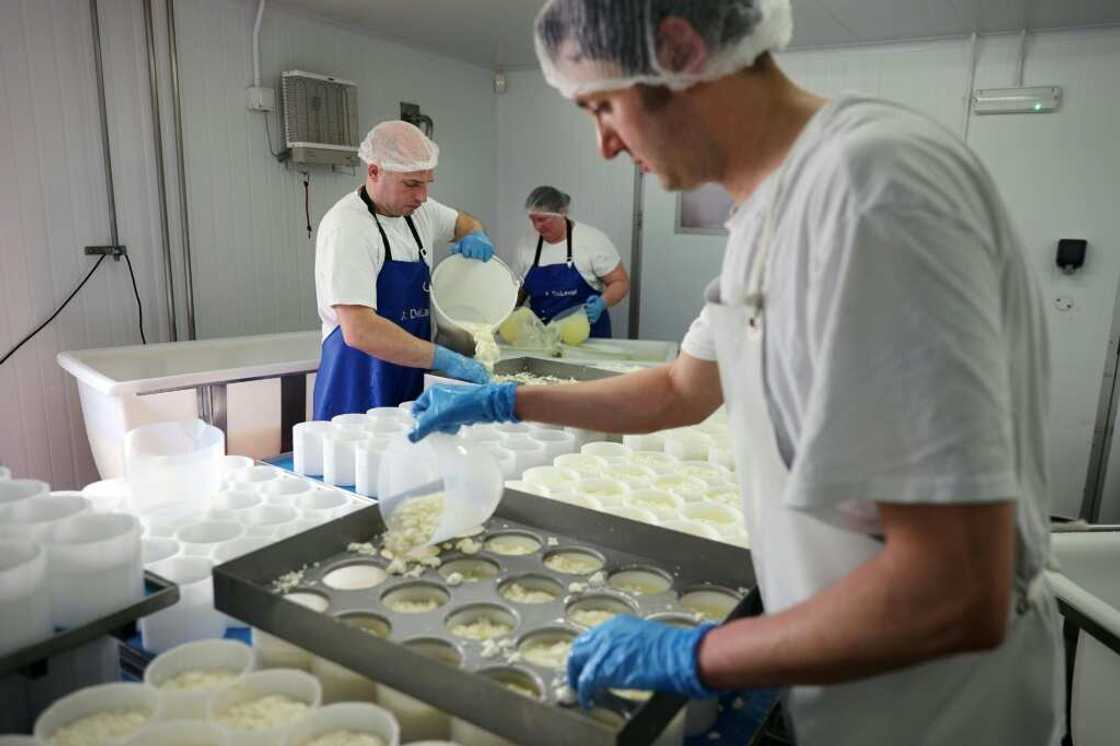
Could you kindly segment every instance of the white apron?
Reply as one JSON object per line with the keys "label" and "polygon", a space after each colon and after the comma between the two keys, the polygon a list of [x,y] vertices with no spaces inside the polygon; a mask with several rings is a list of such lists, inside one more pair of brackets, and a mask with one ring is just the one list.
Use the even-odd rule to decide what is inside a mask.
{"label": "white apron", "polygon": [[[1028,584],[1017,582],[1007,636],[1000,647],[989,653],[958,655],[842,685],[791,688],[784,699],[799,746],[896,746],[907,744],[1047,745],[1058,743],[1064,725],[1064,667],[1058,610],[1041,574]],[[747,298],[721,299],[714,282],[708,299],[723,390],[733,437],[734,456],[742,488],[755,572],[767,613],[777,612],[807,599],[842,578],[875,555],[883,546],[879,539],[839,528],[783,504],[790,471],[781,456],[766,397],[763,345],[766,265],[774,234],[776,195],[766,219],[762,243],[752,263]]]}

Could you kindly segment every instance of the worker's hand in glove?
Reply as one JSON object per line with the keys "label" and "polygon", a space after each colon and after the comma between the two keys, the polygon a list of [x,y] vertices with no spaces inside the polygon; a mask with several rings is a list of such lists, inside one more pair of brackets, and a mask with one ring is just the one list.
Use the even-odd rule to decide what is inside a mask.
{"label": "worker's hand in glove", "polygon": [[435,386],[424,393],[413,405],[412,412],[417,424],[407,437],[413,442],[417,442],[433,432],[456,433],[461,426],[479,423],[518,422],[515,412],[516,383],[501,383],[475,387],[453,386],[449,385]]}
{"label": "worker's hand in glove", "polygon": [[467,258],[475,259],[486,262],[493,256],[495,249],[491,240],[484,231],[478,230],[468,234],[461,240],[453,244],[450,248],[450,253],[458,253]]}
{"label": "worker's hand in glove", "polygon": [[590,708],[595,695],[606,689],[632,689],[673,693],[696,699],[716,696],[699,678],[697,659],[698,648],[703,638],[715,625],[708,624],[691,629],[682,629],[623,615],[595,627],[574,642],[567,664],[568,685],[576,692],[583,708]]}
{"label": "worker's hand in glove", "polygon": [[490,376],[485,367],[476,361],[437,344],[433,358],[433,369],[441,371],[454,378],[471,383],[484,384],[490,382]]}
{"label": "worker's hand in glove", "polygon": [[600,295],[592,295],[586,299],[584,306],[590,323],[595,324],[606,310],[607,306]]}

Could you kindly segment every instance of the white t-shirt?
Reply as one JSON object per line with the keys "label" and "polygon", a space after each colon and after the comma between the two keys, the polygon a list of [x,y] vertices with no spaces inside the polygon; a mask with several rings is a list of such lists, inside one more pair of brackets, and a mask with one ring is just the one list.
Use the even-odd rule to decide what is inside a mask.
{"label": "white t-shirt", "polygon": [[[572,239],[572,250],[574,265],[586,282],[597,292],[602,292],[605,286],[601,279],[619,266],[621,260],[618,251],[605,233],[591,226],[573,220]],[[534,264],[536,248],[540,235],[535,231],[531,231],[518,242],[515,271],[522,280]],[[540,266],[563,264],[567,261],[567,241],[566,236],[556,243],[543,242],[541,253]]]}
{"label": "white t-shirt", "polygon": [[[385,261],[385,254],[381,235],[358,191],[354,190],[339,200],[321,219],[317,233],[315,270],[317,302],[324,340],[339,325],[333,305],[359,305],[377,309],[376,279]],[[427,252],[425,260],[430,265],[434,248],[453,240],[458,212],[430,198],[412,214],[412,220]],[[403,217],[388,217],[379,214],[378,219],[389,241],[393,259],[397,261],[419,261],[420,255],[416,241]]]}
{"label": "white t-shirt", "polygon": [[[896,104],[848,95],[831,102],[812,119],[791,150],[775,208],[775,232],[767,270],[765,356],[766,388],[780,450],[791,470],[785,503],[842,526],[875,534],[879,526],[875,503],[977,503],[1018,499],[1019,578],[1034,576],[1048,553],[1046,437],[1049,373],[1047,329],[1038,285],[993,182],[975,155],[943,127]],[[710,300],[743,303],[750,268],[775,192],[776,172],[729,219],[730,238],[721,276],[708,290]],[[716,360],[712,328],[703,312],[685,337],[681,348],[696,358]]]}

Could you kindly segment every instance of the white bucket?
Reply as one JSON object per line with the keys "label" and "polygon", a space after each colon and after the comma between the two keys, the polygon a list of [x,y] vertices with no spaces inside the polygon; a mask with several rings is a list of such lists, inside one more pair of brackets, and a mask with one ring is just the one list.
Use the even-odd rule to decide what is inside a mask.
{"label": "white bucket", "polygon": [[515,308],[520,285],[509,267],[496,256],[485,262],[452,255],[437,265],[431,280],[431,296],[433,313],[441,342],[463,354],[473,355],[475,346],[471,334],[460,326],[459,322],[487,323],[496,329]]}
{"label": "white bucket", "polygon": [[202,506],[221,486],[225,448],[225,437],[222,431],[199,420],[161,423],[137,427],[126,434],[124,444],[126,478],[131,489],[134,510],[142,513],[171,505],[183,506],[190,505]]}

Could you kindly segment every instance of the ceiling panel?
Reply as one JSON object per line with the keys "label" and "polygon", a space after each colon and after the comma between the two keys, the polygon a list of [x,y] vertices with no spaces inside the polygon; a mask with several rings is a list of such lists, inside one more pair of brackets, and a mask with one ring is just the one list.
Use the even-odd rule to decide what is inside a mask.
{"label": "ceiling panel", "polygon": [[[974,32],[983,33],[1120,24],[1120,0],[793,0],[795,26],[793,46],[802,48],[968,35]],[[536,65],[531,32],[533,21],[542,3],[538,0],[328,0],[277,0],[277,4],[347,25],[374,36],[396,40],[408,45],[489,68],[501,65],[511,69]]]}

